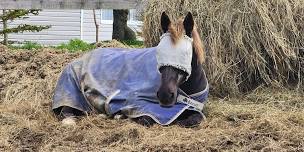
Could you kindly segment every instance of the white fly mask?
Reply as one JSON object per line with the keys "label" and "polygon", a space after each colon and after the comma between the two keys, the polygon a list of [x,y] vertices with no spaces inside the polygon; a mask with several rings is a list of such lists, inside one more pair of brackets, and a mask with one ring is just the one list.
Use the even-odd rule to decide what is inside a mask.
{"label": "white fly mask", "polygon": [[192,51],[192,38],[189,37],[185,35],[181,38],[178,40],[177,44],[173,44],[172,40],[170,36],[170,33],[164,33],[160,38],[160,42],[157,47],[156,57],[157,59],[158,69],[159,69],[163,66],[171,66],[175,68],[179,69],[187,73],[188,74],[186,79],[187,81],[188,77],[191,75],[191,71]]}

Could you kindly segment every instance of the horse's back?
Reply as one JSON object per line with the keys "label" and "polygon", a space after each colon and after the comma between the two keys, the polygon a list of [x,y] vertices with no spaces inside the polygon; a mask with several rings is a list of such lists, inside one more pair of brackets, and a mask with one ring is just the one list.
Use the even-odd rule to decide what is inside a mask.
{"label": "horse's back", "polygon": [[98,92],[98,98],[107,97],[117,90],[124,90],[115,97],[121,99],[125,99],[132,92],[149,89],[155,90],[158,86],[154,83],[159,81],[159,75],[156,67],[155,48],[134,49],[112,48],[102,48],[93,50],[83,55],[83,56],[68,64],[63,71],[57,83],[53,100],[53,109],[55,109],[64,106],[68,106],[83,111],[90,111],[90,104],[85,101],[92,96],[92,92]]}

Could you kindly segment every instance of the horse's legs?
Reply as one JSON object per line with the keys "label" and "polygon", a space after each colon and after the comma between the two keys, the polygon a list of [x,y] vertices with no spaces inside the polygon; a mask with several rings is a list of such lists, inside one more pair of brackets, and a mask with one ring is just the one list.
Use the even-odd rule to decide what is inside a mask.
{"label": "horse's legs", "polygon": [[200,113],[188,110],[186,110],[176,121],[175,123],[183,127],[189,128],[190,127],[195,127],[199,125],[202,121],[203,120],[203,116]]}
{"label": "horse's legs", "polygon": [[152,126],[156,123],[151,117],[147,116],[140,116],[142,117],[134,118],[133,119],[134,121],[139,124],[147,127],[151,127]]}
{"label": "horse's legs", "polygon": [[84,115],[85,114],[81,111],[71,107],[65,106],[64,105],[61,109],[61,111],[59,115],[61,118],[71,117],[75,117]]}
{"label": "horse's legs", "polygon": [[80,111],[74,108],[69,107],[67,106],[63,106],[61,109],[61,111],[59,115],[61,119],[62,117],[62,123],[63,125],[67,125],[71,126],[72,125],[76,125],[76,122],[77,118],[75,117],[79,116],[84,115],[83,112]]}

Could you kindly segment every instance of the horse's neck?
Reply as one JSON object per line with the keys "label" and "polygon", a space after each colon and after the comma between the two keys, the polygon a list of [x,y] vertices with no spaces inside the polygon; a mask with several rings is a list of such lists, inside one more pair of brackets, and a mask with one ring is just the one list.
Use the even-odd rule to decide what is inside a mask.
{"label": "horse's neck", "polygon": [[192,64],[191,62],[192,69],[191,74],[187,81],[180,86],[180,87],[183,91],[189,95],[202,91],[206,88],[207,82],[205,75],[205,73],[203,70],[202,66],[198,61],[197,55],[196,54],[193,48]]}

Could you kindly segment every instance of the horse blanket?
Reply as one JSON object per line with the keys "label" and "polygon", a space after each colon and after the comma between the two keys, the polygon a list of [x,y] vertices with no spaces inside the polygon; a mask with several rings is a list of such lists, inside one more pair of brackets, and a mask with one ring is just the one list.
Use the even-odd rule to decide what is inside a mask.
{"label": "horse blanket", "polygon": [[[203,115],[202,111],[196,109],[196,108],[181,102],[177,102],[172,108],[164,108],[159,105],[156,94],[161,82],[161,76],[157,68],[156,51],[156,47],[151,48],[137,49],[130,49],[108,48],[97,49],[87,53],[80,58],[67,65],[63,71],[57,83],[54,94],[52,108],[54,110],[63,106],[68,106],[84,112],[91,112],[97,110],[98,112],[113,116],[118,113],[122,113],[130,118],[134,118],[146,115],[150,117],[158,123],[162,125],[167,125],[171,123],[186,110],[191,110],[199,112]],[[202,103],[206,101],[208,94],[208,84],[205,89],[192,95],[185,95],[191,98]],[[180,91],[181,95],[184,92]]]}

